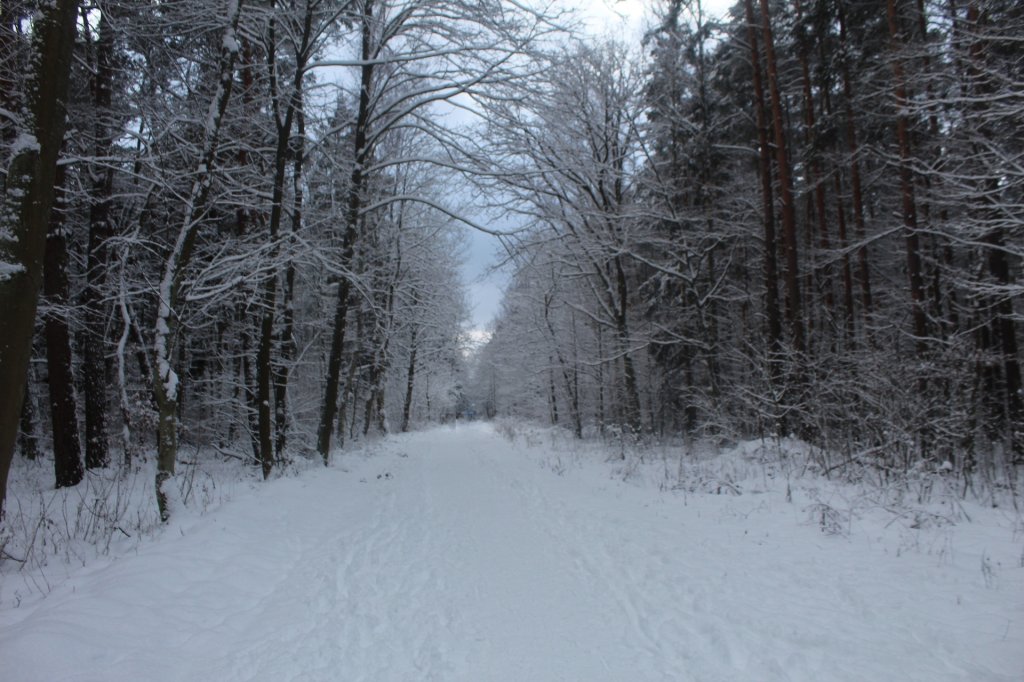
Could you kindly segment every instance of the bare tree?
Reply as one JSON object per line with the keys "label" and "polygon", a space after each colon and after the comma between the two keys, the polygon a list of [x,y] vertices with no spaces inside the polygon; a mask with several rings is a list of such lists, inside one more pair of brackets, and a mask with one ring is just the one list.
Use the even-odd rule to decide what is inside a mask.
{"label": "bare tree", "polygon": [[[507,81],[520,71],[519,61],[525,47],[545,25],[546,18],[491,0],[361,0],[355,21],[360,37],[357,59],[322,61],[312,66],[352,66],[358,69],[358,104],[352,129],[353,164],[348,185],[347,213],[342,230],[341,269],[350,271],[360,231],[360,221],[369,208],[364,194],[376,173],[402,160],[375,158],[375,150],[382,137],[397,128],[419,129],[435,139],[451,140],[444,129],[430,122],[427,112],[437,104],[482,91],[486,84]],[[318,437],[317,449],[326,463],[330,457],[332,429],[337,412],[343,349],[345,344],[353,285],[350,277],[342,277],[338,287]],[[419,202],[432,203],[428,197],[416,197]],[[409,200],[407,196],[391,200]]]}
{"label": "bare tree", "polygon": [[234,66],[240,49],[237,32],[241,11],[242,0],[229,0],[218,66],[216,89],[211,99],[202,133],[203,139],[177,235],[165,259],[158,291],[158,302],[153,331],[154,374],[153,379],[154,398],[158,408],[158,465],[156,477],[156,489],[161,518],[165,521],[169,518],[168,494],[163,486],[174,476],[178,438],[177,410],[180,393],[179,375],[175,368],[179,344],[177,310],[183,277],[191,259],[200,222],[206,210],[212,183],[222,124],[234,82]]}

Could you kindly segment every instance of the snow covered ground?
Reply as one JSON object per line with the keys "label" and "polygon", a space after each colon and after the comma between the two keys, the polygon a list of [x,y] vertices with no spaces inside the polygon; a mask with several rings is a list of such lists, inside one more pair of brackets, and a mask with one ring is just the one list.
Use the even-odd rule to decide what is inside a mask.
{"label": "snow covered ground", "polygon": [[181,514],[163,533],[124,555],[90,561],[43,598],[0,604],[0,677],[8,682],[215,680],[318,681],[534,681],[761,680],[979,681],[1024,679],[1024,532],[1015,513],[966,507],[972,521],[946,525],[934,518],[844,506],[843,487],[803,480],[789,487],[780,478],[732,482],[741,495],[659,489],[643,475],[669,466],[656,461],[625,474],[594,451],[572,451],[542,435],[510,442],[485,425],[460,426],[390,439],[369,452],[341,455],[334,466],[238,491],[232,500],[204,516]]}

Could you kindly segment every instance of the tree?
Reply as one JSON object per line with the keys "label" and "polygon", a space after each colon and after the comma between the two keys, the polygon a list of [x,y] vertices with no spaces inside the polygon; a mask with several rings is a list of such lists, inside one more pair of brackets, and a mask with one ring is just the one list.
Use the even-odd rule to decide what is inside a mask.
{"label": "tree", "polygon": [[[302,147],[293,148],[293,124],[303,128],[304,82],[307,75],[307,65],[329,35],[329,30],[349,8],[347,2],[338,7],[325,0],[306,0],[301,13],[285,12],[279,19],[275,13],[270,16],[265,47],[267,58],[267,77],[276,138],[268,231],[272,259],[276,256],[285,209],[284,204],[286,176],[289,157],[295,155],[295,203],[293,210],[292,235],[300,229]],[[284,443],[284,434],[287,424],[287,374],[282,364],[272,362],[278,280],[278,272],[271,272],[263,278],[260,306],[261,314],[260,330],[256,363],[256,398],[258,421],[259,457],[265,479],[269,476],[276,451],[279,457]],[[287,55],[280,55],[276,40],[278,29],[287,37]],[[291,68],[291,78],[287,90],[281,90],[284,68]],[[291,269],[290,282],[285,291],[288,298],[294,295],[294,266],[287,266]],[[272,419],[271,400],[276,401],[276,418]],[[275,449],[273,433],[275,422],[278,434]],[[271,12],[277,8],[272,3]],[[286,344],[291,343],[285,335]]]}
{"label": "tree", "polygon": [[778,62],[775,51],[772,24],[768,0],[760,0],[762,36],[764,44],[771,116],[778,178],[778,189],[782,220],[782,244],[786,265],[784,282],[786,294],[785,299],[786,318],[790,328],[790,342],[795,352],[802,353],[805,349],[805,338],[801,307],[795,204],[791,176],[789,155],[787,151],[786,128],[780,91]]}
{"label": "tree", "polygon": [[157,293],[158,299],[153,331],[154,343],[153,392],[158,411],[158,464],[155,484],[161,518],[164,522],[169,518],[168,493],[163,487],[174,474],[177,451],[177,414],[180,395],[179,373],[175,369],[179,342],[177,312],[183,277],[192,257],[200,221],[207,208],[222,125],[234,82],[234,67],[239,51],[237,32],[241,11],[242,0],[230,0],[227,9],[226,24],[219,56],[216,88],[210,102],[202,134],[201,148],[195,164],[191,186],[182,211],[183,215],[176,237],[164,261],[163,271]]}
{"label": "tree", "polygon": [[113,135],[120,126],[113,109],[113,98],[116,61],[115,31],[112,25],[111,6],[100,8],[93,51],[91,86],[93,101],[93,153],[97,160],[90,166],[89,229],[85,287],[83,297],[85,320],[83,338],[83,392],[85,400],[86,466],[92,468],[107,466],[109,460],[107,436],[107,384],[108,372],[106,323],[109,316],[109,308],[104,302],[107,275],[110,267],[109,244],[113,235],[111,211],[113,207],[114,171],[110,159],[114,150]]}
{"label": "tree", "polygon": [[[6,148],[10,158],[4,184],[4,200],[0,223],[0,309],[5,311],[5,334],[0,343],[0,433],[0,510],[2,514],[8,473],[14,450],[25,387],[35,315],[42,274],[45,240],[55,193],[56,165],[63,139],[66,114],[64,101],[70,70],[78,5],[77,0],[57,0],[41,8],[33,24],[25,104],[26,116],[14,124],[15,136]],[[6,22],[0,29],[6,36],[12,24]]]}

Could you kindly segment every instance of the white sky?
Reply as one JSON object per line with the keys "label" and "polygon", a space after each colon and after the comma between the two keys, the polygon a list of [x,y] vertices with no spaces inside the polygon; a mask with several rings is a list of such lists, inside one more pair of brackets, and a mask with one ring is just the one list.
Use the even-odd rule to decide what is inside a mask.
{"label": "white sky", "polygon": [[[467,240],[466,261],[464,265],[464,277],[468,285],[470,303],[472,307],[471,328],[475,330],[485,330],[499,310],[505,279],[501,273],[485,276],[486,271],[495,260],[496,250],[500,248],[497,240],[490,236],[470,229]],[[588,31],[596,35],[607,35],[639,43],[650,8],[657,0],[563,0],[563,4],[579,9],[584,18]],[[735,0],[702,0],[705,11],[716,16],[723,16]]]}

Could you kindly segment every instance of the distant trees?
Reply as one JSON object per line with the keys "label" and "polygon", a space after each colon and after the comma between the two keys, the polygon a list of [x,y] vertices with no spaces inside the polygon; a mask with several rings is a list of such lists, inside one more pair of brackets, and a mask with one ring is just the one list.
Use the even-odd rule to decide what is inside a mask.
{"label": "distant trees", "polygon": [[[546,56],[545,71],[551,80],[531,80],[527,97],[499,97],[487,110],[489,147],[476,156],[499,161],[481,175],[498,179],[488,185],[488,191],[508,202],[536,228],[518,247],[530,253],[530,273],[549,280],[548,271],[557,272],[557,278],[572,279],[581,300],[566,300],[554,291],[536,293],[534,305],[543,305],[542,321],[538,328],[554,344],[546,356],[555,373],[567,372],[551,319],[554,307],[571,306],[581,318],[600,329],[605,338],[607,359],[617,365],[614,404],[623,424],[638,429],[642,423],[635,353],[645,345],[634,333],[630,310],[634,303],[634,280],[626,274],[633,267],[636,233],[644,225],[636,211],[635,167],[639,159],[640,72],[619,45],[582,45]],[[578,406],[562,412],[578,416]],[[551,401],[553,413],[557,412],[557,402]]]}
{"label": "distant trees", "polygon": [[[352,164],[347,190],[348,209],[344,219],[341,266],[350,269],[360,241],[360,226],[393,201],[435,204],[424,195],[367,196],[377,185],[377,176],[399,160],[380,157],[377,152],[383,141],[397,131],[413,131],[445,148],[458,146],[457,139],[429,120],[429,110],[437,104],[484,92],[485,86],[509,82],[522,74],[523,47],[546,29],[544,17],[492,0],[362,0],[356,3],[355,25],[359,35],[359,55],[355,61],[334,61],[336,65],[354,64],[359,70],[358,98],[351,130]],[[329,455],[333,425],[337,415],[343,353],[353,292],[352,280],[343,277],[338,289],[318,435],[317,449],[326,462]],[[411,158],[442,167],[446,164],[443,155],[432,161],[415,153]]]}
{"label": "distant trees", "polygon": [[[634,69],[623,48],[604,62],[589,58],[591,46],[550,67],[551,82],[534,82],[491,120],[504,146],[493,185],[516,199],[532,235],[518,240],[515,283],[483,356],[490,364],[476,392],[490,396],[496,413],[535,413],[543,395],[560,422],[580,403],[585,427],[602,430],[611,422],[655,431],[715,437],[794,432],[855,463],[890,472],[946,460],[965,475],[1009,476],[1008,464],[1024,454],[1020,395],[1021,247],[1024,242],[1014,150],[1024,82],[1010,36],[1024,28],[1024,14],[1001,0],[954,5],[926,2],[740,2],[723,22],[709,17],[699,0],[669,0],[656,6],[656,22],[646,39],[647,59],[642,101],[624,97],[602,112],[594,108],[608,88],[574,100],[576,66],[586,64],[590,83],[613,83]],[[591,180],[611,144],[592,145],[612,125],[631,134],[621,168],[598,171],[606,186]],[[605,187],[625,188],[625,210],[607,211],[601,232],[593,229],[598,212],[580,208]],[[529,383],[493,381],[514,350],[529,344],[550,349],[516,356],[533,369]],[[559,380],[569,342],[589,381]],[[632,361],[641,418],[634,421],[631,391],[615,392],[630,383],[627,359]],[[618,294],[601,301],[603,276]],[[581,338],[580,317],[594,326]],[[625,320],[624,333],[605,321]]]}

